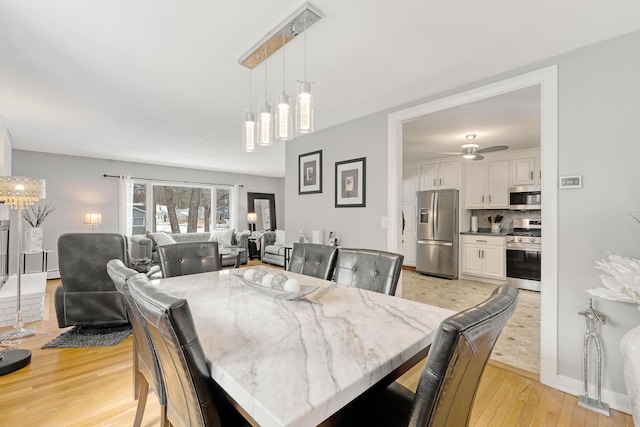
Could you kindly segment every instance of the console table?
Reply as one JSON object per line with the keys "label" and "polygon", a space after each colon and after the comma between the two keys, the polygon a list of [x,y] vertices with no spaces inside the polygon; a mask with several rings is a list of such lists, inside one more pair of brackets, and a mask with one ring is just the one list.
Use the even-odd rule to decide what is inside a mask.
{"label": "console table", "polygon": [[41,254],[42,258],[41,264],[41,268],[40,272],[48,272],[48,255],[56,251],[53,249],[45,249],[40,251],[36,251],[22,252],[22,261],[21,272],[26,274],[26,263],[27,255]]}

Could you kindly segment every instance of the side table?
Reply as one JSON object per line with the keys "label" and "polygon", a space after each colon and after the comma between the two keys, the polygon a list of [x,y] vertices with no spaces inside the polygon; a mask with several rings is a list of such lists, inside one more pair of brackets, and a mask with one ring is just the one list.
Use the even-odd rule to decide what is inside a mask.
{"label": "side table", "polygon": [[40,254],[42,255],[41,268],[41,272],[48,272],[48,255],[56,251],[53,249],[45,249],[40,251],[36,251],[22,252],[22,260],[21,273],[26,274],[26,259],[27,255]]}
{"label": "side table", "polygon": [[260,237],[249,237],[248,239],[249,259],[261,259],[260,249],[259,244],[260,246]]}
{"label": "side table", "polygon": [[293,248],[293,246],[291,245],[285,245],[284,248],[284,270],[288,270],[288,264],[290,260],[291,252]]}

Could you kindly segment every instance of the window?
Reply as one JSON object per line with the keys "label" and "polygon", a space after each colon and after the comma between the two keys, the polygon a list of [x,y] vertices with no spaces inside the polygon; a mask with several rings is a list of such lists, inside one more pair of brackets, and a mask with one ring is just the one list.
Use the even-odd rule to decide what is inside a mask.
{"label": "window", "polygon": [[128,221],[131,225],[127,227],[130,234],[144,234],[148,231],[174,233],[201,232],[208,232],[214,229],[230,229],[233,221],[230,201],[234,187],[228,186],[217,186],[159,183],[137,180],[133,180],[132,191],[128,201],[126,210],[131,209],[127,213]]}

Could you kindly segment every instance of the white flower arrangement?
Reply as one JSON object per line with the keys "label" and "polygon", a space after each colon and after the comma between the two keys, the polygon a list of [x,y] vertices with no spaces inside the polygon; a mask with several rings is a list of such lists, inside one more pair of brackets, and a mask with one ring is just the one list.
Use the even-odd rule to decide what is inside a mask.
{"label": "white flower arrangement", "polygon": [[590,294],[608,300],[634,303],[638,304],[640,310],[640,260],[632,258],[609,254],[609,261],[596,261],[596,268],[605,272],[599,276],[604,287],[585,290]]}

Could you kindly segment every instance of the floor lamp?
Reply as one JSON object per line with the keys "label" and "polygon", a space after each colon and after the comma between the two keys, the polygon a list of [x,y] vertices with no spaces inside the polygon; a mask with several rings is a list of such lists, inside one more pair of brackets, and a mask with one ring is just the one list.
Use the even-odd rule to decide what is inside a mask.
{"label": "floor lamp", "polygon": [[[4,344],[4,342],[27,337],[35,334],[35,328],[24,328],[21,304],[21,274],[20,261],[23,241],[22,224],[23,208],[33,205],[37,201],[45,198],[46,192],[45,180],[18,176],[1,176],[0,181],[0,201],[12,208],[17,210],[18,259],[17,278],[17,300],[15,328],[0,335],[0,340],[7,348],[12,344]],[[0,376],[9,373],[28,365],[31,359],[31,351],[23,349],[8,349],[0,352]]]}

